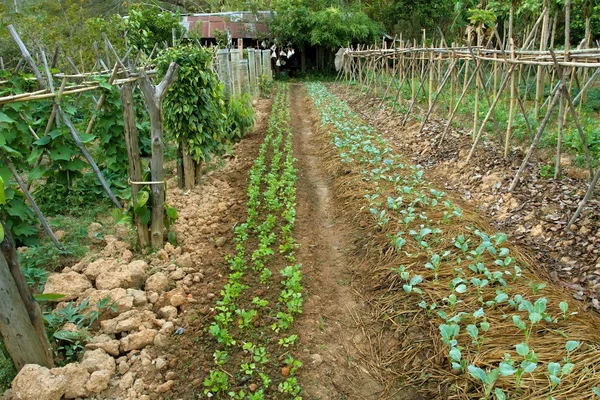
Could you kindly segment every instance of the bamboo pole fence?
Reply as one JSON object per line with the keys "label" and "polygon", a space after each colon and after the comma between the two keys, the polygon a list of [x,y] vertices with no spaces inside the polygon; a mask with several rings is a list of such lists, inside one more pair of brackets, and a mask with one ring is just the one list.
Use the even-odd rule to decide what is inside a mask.
{"label": "bamboo pole fence", "polygon": [[[404,114],[401,124],[405,125],[411,116],[420,121],[419,134],[425,129],[433,114],[445,118],[445,128],[435,146],[441,146],[458,114],[472,117],[470,126],[462,125],[472,136],[472,146],[465,160],[465,166],[472,161],[484,137],[498,141],[506,159],[517,146],[523,146],[522,140],[517,143],[514,136],[519,121],[521,131],[530,144],[509,188],[510,192],[523,181],[522,174],[542,137],[552,134],[557,136],[557,144],[554,175],[557,180],[560,175],[565,133],[568,129],[579,141],[585,165],[589,172],[588,194],[582,199],[578,209],[566,228],[574,222],[590,197],[599,178],[587,141],[584,122],[591,115],[581,108],[588,91],[597,86],[600,73],[600,48],[581,45],[575,48],[566,45],[563,50],[548,49],[549,33],[546,29],[549,23],[544,17],[548,12],[542,12],[537,22],[524,40],[522,48],[516,48],[514,40],[510,38],[504,44],[495,28],[487,41],[468,30],[467,45],[446,45],[442,39],[435,47],[424,35],[419,45],[415,39],[409,40],[396,39],[393,46],[350,46],[339,53],[342,58],[338,78],[362,87],[364,92],[381,98],[381,104],[386,101],[400,104]],[[538,49],[532,49],[537,39]]]}

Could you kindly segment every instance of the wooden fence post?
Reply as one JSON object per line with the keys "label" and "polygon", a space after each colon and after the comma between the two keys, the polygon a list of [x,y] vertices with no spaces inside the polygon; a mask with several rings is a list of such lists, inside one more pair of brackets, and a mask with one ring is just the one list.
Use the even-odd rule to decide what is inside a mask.
{"label": "wooden fence post", "polygon": [[[129,173],[131,184],[132,195],[131,202],[135,205],[140,187],[138,182],[142,181],[142,172],[138,140],[138,134],[135,119],[135,113],[133,104],[133,83],[125,83],[121,88],[120,93],[123,111],[124,132],[129,164]],[[134,216],[138,241],[141,248],[145,248],[149,246],[149,237],[148,226],[141,221],[139,217],[136,215]]]}
{"label": "wooden fence post", "polygon": [[153,204],[152,205],[151,242],[153,248],[158,249],[162,248],[164,244],[163,238],[164,230],[164,208],[165,190],[163,156],[163,129],[162,102],[169,88],[175,81],[177,76],[178,66],[176,63],[171,63],[163,79],[159,84],[155,86],[147,75],[144,70],[140,71],[139,78],[140,86],[146,102],[151,122],[151,134],[152,152],[151,171]]}

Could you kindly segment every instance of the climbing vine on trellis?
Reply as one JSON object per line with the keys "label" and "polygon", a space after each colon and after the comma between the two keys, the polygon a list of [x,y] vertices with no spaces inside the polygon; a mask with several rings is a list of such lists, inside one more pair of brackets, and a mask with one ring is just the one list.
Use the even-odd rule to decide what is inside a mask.
{"label": "climbing vine on trellis", "polygon": [[164,105],[164,116],[167,133],[176,138],[178,142],[187,145],[188,154],[198,163],[205,160],[213,154],[217,154],[223,151],[226,139],[226,112],[222,85],[210,67],[213,55],[210,50],[192,45],[188,45],[176,48],[170,48],[159,54],[157,66],[159,74],[164,74],[171,62],[175,62],[179,65],[178,78],[171,88],[166,97]]}

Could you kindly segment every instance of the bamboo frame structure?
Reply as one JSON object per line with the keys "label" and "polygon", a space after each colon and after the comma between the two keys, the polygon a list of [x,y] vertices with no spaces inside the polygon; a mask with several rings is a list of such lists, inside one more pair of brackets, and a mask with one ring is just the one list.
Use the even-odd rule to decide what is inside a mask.
{"label": "bamboo frame structure", "polygon": [[[475,155],[479,140],[486,135],[501,142],[505,159],[509,156],[515,129],[515,119],[521,117],[532,143],[509,189],[513,190],[520,181],[520,176],[540,139],[548,131],[556,132],[558,142],[555,163],[555,180],[560,176],[563,136],[568,129],[578,135],[589,172],[589,179],[596,177],[581,120],[581,106],[589,90],[600,76],[600,48],[566,46],[564,50],[546,50],[550,33],[543,29],[540,35],[539,28],[553,23],[547,19],[548,11],[544,10],[520,49],[516,48],[512,38],[507,39],[506,47],[495,28],[487,44],[477,38],[477,46],[445,46],[441,40],[437,47],[427,46],[425,36],[420,45],[414,40],[402,41],[386,47],[364,46],[349,47],[341,53],[343,58],[338,78],[367,87],[366,93],[381,97],[381,102],[405,102],[406,110],[402,120],[403,127],[410,117],[418,115],[420,133],[424,130],[436,108],[442,111],[441,102],[447,106],[447,124],[437,146],[442,144],[459,109],[468,109],[472,114],[473,144],[465,160],[467,165]],[[507,120],[499,121],[496,115],[500,105],[509,111]],[[465,99],[470,93],[476,104],[465,105]],[[541,43],[538,50],[530,49],[537,41]],[[479,122],[479,112],[485,113],[485,118]],[[550,94],[543,92],[550,85]],[[386,68],[393,61],[394,68]],[[583,205],[587,200],[589,195],[581,201]],[[461,95],[456,98],[458,89]]]}

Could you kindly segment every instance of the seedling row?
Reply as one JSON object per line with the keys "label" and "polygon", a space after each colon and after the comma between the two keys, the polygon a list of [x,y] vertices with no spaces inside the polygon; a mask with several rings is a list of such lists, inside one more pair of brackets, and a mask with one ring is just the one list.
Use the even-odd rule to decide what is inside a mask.
{"label": "seedling row", "polygon": [[290,331],[294,318],[302,312],[303,299],[302,274],[295,258],[296,243],[293,236],[296,213],[296,172],[292,150],[292,138],[290,126],[289,85],[280,83],[277,88],[266,135],[249,174],[247,220],[235,228],[235,253],[227,257],[230,271],[227,281],[216,304],[214,319],[208,330],[218,344],[213,356],[214,365],[204,383],[204,394],[210,397],[242,399],[286,398],[300,399],[301,390],[294,375],[302,363],[295,359],[292,352],[298,337]]}
{"label": "seedling row", "polygon": [[[358,187],[367,189],[357,197],[382,241],[381,246],[393,251],[393,262],[389,266],[373,268],[373,280],[387,292],[378,300],[383,304],[393,327],[401,329],[402,325],[419,321],[424,326],[434,325],[431,353],[427,353],[428,366],[440,372],[448,395],[463,398],[503,399],[554,398],[591,398],[600,395],[596,370],[600,365],[600,352],[597,347],[596,322],[585,316],[576,303],[563,300],[569,297],[559,290],[552,290],[531,271],[524,257],[509,242],[506,234],[494,232],[481,222],[477,215],[465,211],[444,192],[436,189],[425,179],[422,167],[405,163],[382,136],[364,122],[343,102],[320,83],[308,83],[307,88],[341,162],[354,169]],[[402,350],[407,360],[418,357],[416,345]],[[428,381],[428,372],[413,370],[410,379]]]}

